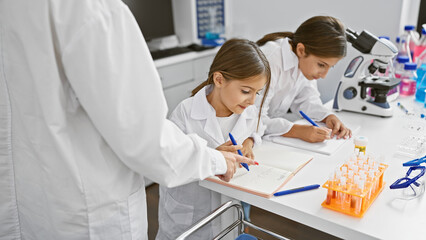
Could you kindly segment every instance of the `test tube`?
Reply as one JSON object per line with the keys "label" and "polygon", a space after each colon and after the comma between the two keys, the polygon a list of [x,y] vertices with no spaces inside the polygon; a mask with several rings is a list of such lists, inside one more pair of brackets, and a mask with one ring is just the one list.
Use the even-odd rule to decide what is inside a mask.
{"label": "test tube", "polygon": [[329,184],[328,184],[329,186],[326,199],[326,203],[328,206],[331,202],[332,197],[333,199],[333,195],[334,195],[336,194],[332,192],[336,192],[333,190],[329,188],[331,187],[335,187],[333,186],[334,184],[334,175],[332,174],[330,174],[329,179]]}
{"label": "test tube", "polygon": [[[362,197],[354,196],[352,197],[355,198],[354,203],[354,213],[356,214],[360,214],[362,209]],[[359,180],[357,186],[357,194],[362,195],[363,190],[364,188],[364,184],[365,184],[364,180]]]}
{"label": "test tube", "polygon": [[[341,176],[341,172],[339,168],[336,168],[334,175],[333,187],[338,187],[338,185],[340,181]],[[333,192],[332,198],[335,199],[337,198],[337,193],[338,192],[334,191]]]}
{"label": "test tube", "polygon": [[341,177],[340,184],[341,187],[340,188],[341,192],[339,192],[340,196],[340,198],[338,198],[340,204],[342,209],[345,209],[349,207],[350,201],[350,195],[346,193],[347,189],[347,178],[345,177]]}
{"label": "test tube", "polygon": [[[355,194],[357,193],[358,188],[359,176],[356,175],[354,178],[354,187],[352,189],[352,193]],[[356,196],[353,196],[352,195],[350,208],[353,209],[354,209],[356,205],[356,201],[357,197]]]}

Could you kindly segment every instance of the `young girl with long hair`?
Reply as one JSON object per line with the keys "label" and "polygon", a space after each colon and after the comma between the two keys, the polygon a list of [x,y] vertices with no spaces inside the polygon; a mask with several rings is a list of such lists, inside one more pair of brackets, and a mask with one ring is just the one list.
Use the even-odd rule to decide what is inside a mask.
{"label": "young girl with long hair", "polygon": [[[267,34],[257,42],[269,61],[271,69],[271,87],[265,101],[257,102],[256,105],[264,104],[262,118],[263,122],[267,127],[265,131],[266,139],[273,136],[280,136],[298,138],[308,142],[321,142],[334,136],[338,139],[351,137],[352,133],[331,111],[323,106],[316,84],[316,79],[325,78],[329,70],[346,55],[346,38],[344,25],[337,19],[329,16],[315,16],[302,23],[295,32],[282,32]],[[321,128],[308,125],[296,125],[284,118],[290,109],[295,114],[301,110],[314,120],[324,122],[327,127]]]}
{"label": "young girl with long hair", "polygon": [[[254,104],[256,97],[261,90],[268,92],[270,81],[270,69],[267,59],[255,43],[245,39],[231,39],[224,43],[215,57],[208,73],[208,79],[193,90],[193,96],[181,102],[171,114],[170,119],[187,134],[196,134],[207,141],[207,146],[221,150],[234,152],[241,147],[233,146],[227,134],[232,133],[237,142],[242,144],[243,155],[253,158],[252,145],[260,143],[264,128],[260,118],[263,99],[261,101],[259,110]],[[159,220],[159,229],[156,240],[174,239],[187,228],[218,207],[221,203],[220,194],[199,186],[197,181],[185,185],[173,188],[160,187]],[[220,218],[195,233],[190,239],[211,239],[220,231]],[[225,170],[227,166],[216,166],[217,168]]]}

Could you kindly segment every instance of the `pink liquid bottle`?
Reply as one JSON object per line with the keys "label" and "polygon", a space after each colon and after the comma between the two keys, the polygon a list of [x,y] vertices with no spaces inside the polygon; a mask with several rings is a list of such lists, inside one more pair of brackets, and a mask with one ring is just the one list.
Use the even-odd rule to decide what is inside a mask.
{"label": "pink liquid bottle", "polygon": [[405,63],[404,68],[404,72],[401,77],[400,90],[400,95],[405,96],[410,96],[414,95],[416,91],[417,75],[416,73],[417,65],[416,63]]}
{"label": "pink liquid bottle", "polygon": [[422,30],[422,34],[418,44],[415,48],[414,51],[413,58],[413,62],[417,62],[418,64],[418,59],[420,55],[422,55],[423,52],[426,51],[426,30],[424,27]]}
{"label": "pink liquid bottle", "polygon": [[401,54],[406,54],[409,58],[411,63],[412,61],[413,63],[413,57],[414,51],[419,42],[418,34],[415,30],[415,26],[413,25],[406,25],[404,28],[404,32],[400,37],[402,48],[399,50]]}

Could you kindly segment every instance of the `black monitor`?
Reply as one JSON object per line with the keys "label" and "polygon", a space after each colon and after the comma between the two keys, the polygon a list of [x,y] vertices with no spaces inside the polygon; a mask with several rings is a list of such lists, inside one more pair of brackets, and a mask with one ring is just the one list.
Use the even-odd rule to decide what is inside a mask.
{"label": "black monitor", "polygon": [[147,41],[158,38],[169,36],[175,34],[173,25],[172,0],[122,0],[129,8],[132,12],[135,17],[144,36]]}

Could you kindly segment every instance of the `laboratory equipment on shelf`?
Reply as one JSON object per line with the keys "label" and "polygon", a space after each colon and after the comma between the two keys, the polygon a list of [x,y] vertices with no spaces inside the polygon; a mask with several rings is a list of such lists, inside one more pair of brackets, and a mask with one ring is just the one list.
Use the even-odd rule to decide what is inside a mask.
{"label": "laboratory equipment on shelf", "polygon": [[[387,92],[399,84],[401,80],[387,76],[378,76],[373,74],[377,71],[385,74],[387,66],[398,52],[394,44],[386,39],[379,39],[367,31],[364,31],[359,34],[349,28],[346,30],[347,40],[351,43],[353,47],[363,54],[356,57],[351,61],[344,74],[338,86],[333,105],[333,109],[339,111],[344,110],[363,113],[385,117],[389,117],[393,115],[393,110],[387,100]],[[367,96],[367,89],[371,89],[371,96]]]}

